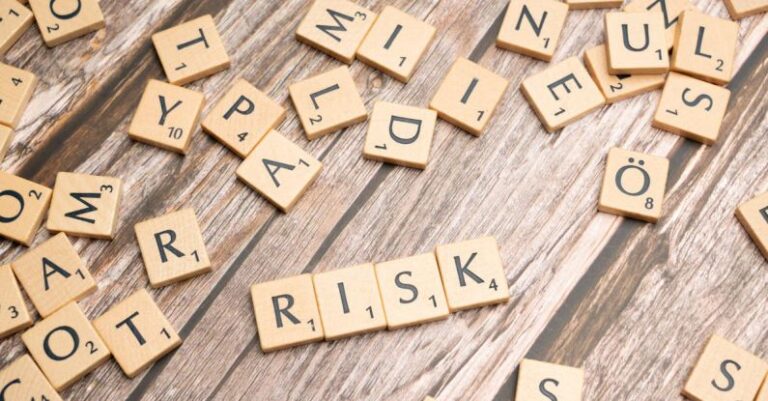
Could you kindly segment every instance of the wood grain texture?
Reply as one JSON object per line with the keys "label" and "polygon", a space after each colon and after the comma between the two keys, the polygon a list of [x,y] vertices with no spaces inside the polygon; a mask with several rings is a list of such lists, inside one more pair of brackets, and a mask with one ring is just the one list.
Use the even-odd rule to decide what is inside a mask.
{"label": "wood grain texture", "polygon": [[[50,186],[59,170],[120,177],[125,187],[115,240],[74,239],[74,244],[99,284],[99,291],[79,304],[92,319],[139,288],[150,287],[131,226],[140,221],[185,207],[195,208],[214,269],[212,273],[150,293],[185,341],[182,347],[133,380],[126,379],[115,362],[104,365],[62,394],[69,400],[419,400],[429,393],[439,400],[512,400],[517,363],[525,356],[585,367],[585,400],[675,400],[704,340],[715,331],[764,357],[768,355],[767,324],[768,264],[733,215],[736,205],[768,189],[768,154],[765,143],[768,115],[768,17],[761,15],[740,20],[737,78],[728,86],[734,91],[719,143],[711,148],[650,127],[660,91],[606,106],[556,134],[547,134],[517,89],[523,79],[549,65],[493,46],[507,1],[359,1],[376,12],[391,4],[434,25],[439,33],[407,86],[357,61],[350,68],[369,112],[376,99],[425,106],[456,56],[468,57],[512,81],[486,133],[478,139],[439,120],[429,166],[422,172],[362,159],[366,123],[307,143],[288,97],[287,85],[341,64],[293,39],[293,33],[310,4],[306,1],[182,0],[125,2],[102,0],[107,29],[48,50],[35,29],[28,30],[2,60],[35,73],[41,80],[1,169]],[[486,235],[495,235],[500,245],[512,299],[508,304],[453,314],[447,320],[412,328],[311,345],[265,355],[259,350],[248,286],[255,282],[428,252],[437,245]],[[148,78],[165,79],[149,38],[152,33],[211,12],[231,57],[232,68],[188,86],[207,94],[203,116],[240,76],[278,100],[290,112],[279,130],[323,162],[325,170],[289,215],[281,214],[234,177],[240,158],[197,129],[186,157],[128,140],[126,130]],[[606,152],[615,145],[672,159],[664,214],[658,225],[651,225],[595,212]],[[571,11],[553,63],[603,43],[602,10]],[[24,351],[18,335],[0,342],[0,362],[4,365]],[[727,19],[727,10],[719,0],[695,0],[700,10]],[[8,263],[24,252],[24,247],[1,241],[2,263]],[[34,243],[43,242],[50,234],[41,229]]]}

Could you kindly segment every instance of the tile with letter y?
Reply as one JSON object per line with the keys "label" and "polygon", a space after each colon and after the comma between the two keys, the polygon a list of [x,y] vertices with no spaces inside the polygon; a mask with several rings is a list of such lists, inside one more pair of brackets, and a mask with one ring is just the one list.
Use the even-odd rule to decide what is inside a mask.
{"label": "tile with letter y", "polygon": [[559,1],[551,0],[512,0],[509,4],[496,41],[498,47],[514,51],[532,57],[546,61],[550,61],[556,49],[568,12],[569,6]]}
{"label": "tile with letter y", "polygon": [[409,167],[424,169],[427,164],[436,123],[437,113],[433,110],[384,102],[377,102],[374,107],[368,129],[363,153],[366,158]]}
{"label": "tile with letter y", "polygon": [[680,16],[679,29],[679,36],[673,51],[671,69],[719,85],[728,83],[731,79],[733,74],[739,27],[736,22],[730,21],[707,15],[697,11],[686,11]]}
{"label": "tile with letter y", "polygon": [[16,400],[53,401],[63,401],[61,397],[51,385],[35,363],[29,355],[23,354],[1,370],[0,371],[0,400],[5,400],[12,401]]}
{"label": "tile with letter y", "polygon": [[669,160],[663,157],[625,150],[618,148],[612,148],[608,153],[605,172],[598,204],[599,211],[623,216],[654,223],[660,218],[665,194],[669,167]]}
{"label": "tile with letter y", "polygon": [[10,265],[2,265],[0,268],[0,339],[13,334],[32,325],[33,321],[28,311],[17,282]]}
{"label": "tile with letter y", "polygon": [[687,0],[631,0],[624,8],[624,12],[654,12],[662,21],[664,25],[666,42],[667,49],[671,49],[676,41],[678,34],[678,30],[679,16],[686,10],[694,9],[694,6]]}
{"label": "tile with letter y", "polygon": [[515,401],[538,401],[542,400],[577,401],[582,401],[584,373],[582,369],[528,359],[524,359],[520,362]]}
{"label": "tile with letter y", "polygon": [[736,213],[737,218],[747,231],[767,260],[768,258],[768,193],[764,193],[742,204],[737,208]]}
{"label": "tile with letter y", "polygon": [[584,54],[584,61],[589,72],[609,104],[660,88],[664,85],[665,79],[665,74],[655,74],[651,75],[641,74],[625,74],[613,75],[608,70],[607,54],[605,45],[599,45],[599,46],[586,50]]}
{"label": "tile with letter y", "polygon": [[33,12],[15,0],[0,0],[0,56],[4,55],[11,47],[32,24],[34,21]]}
{"label": "tile with letter y", "polygon": [[41,223],[50,202],[52,191],[48,188],[22,178],[0,171],[0,236],[23,244],[28,246],[33,241],[35,234]]}
{"label": "tile with letter y", "polygon": [[605,15],[605,25],[606,47],[608,58],[608,71],[612,74],[662,74],[669,70],[669,59],[665,39],[665,30],[663,22],[657,13],[649,12],[610,12]]}
{"label": "tile with letter y", "polygon": [[30,72],[10,66],[6,64],[0,63],[0,124],[8,126],[12,128],[16,128],[34,92],[37,81],[36,76]]}
{"label": "tile with letter y", "polygon": [[50,0],[29,0],[29,4],[33,12],[43,39],[48,47],[53,47],[98,30],[105,27],[105,21],[98,0],[79,0],[75,2],[58,2]]}
{"label": "tile with letter y", "polygon": [[46,224],[48,230],[56,232],[64,232],[71,235],[105,239],[111,239],[114,234],[118,219],[119,203],[121,196],[122,186],[120,178],[61,172],[57,176]]}
{"label": "tile with letter y", "polygon": [[356,52],[377,17],[375,13],[350,1],[344,0],[317,0],[312,5],[297,29],[296,34],[296,39],[347,64],[352,64]]}

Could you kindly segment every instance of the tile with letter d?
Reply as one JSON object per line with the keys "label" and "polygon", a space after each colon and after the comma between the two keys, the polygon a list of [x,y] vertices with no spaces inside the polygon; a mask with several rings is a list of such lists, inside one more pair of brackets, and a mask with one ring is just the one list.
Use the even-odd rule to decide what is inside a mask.
{"label": "tile with letter d", "polygon": [[736,216],[766,258],[768,260],[768,193],[764,193],[740,205],[736,211]]}
{"label": "tile with letter d", "polygon": [[498,47],[514,51],[532,57],[546,61],[550,61],[557,46],[568,12],[569,6],[559,1],[551,0],[512,0],[509,4],[496,41]]}
{"label": "tile with letter d", "polygon": [[363,153],[366,158],[409,167],[424,169],[427,165],[437,117],[437,113],[433,110],[385,102],[376,102],[370,120]]}
{"label": "tile with letter d", "polygon": [[0,56],[4,55],[32,24],[34,20],[32,12],[27,8],[15,0],[0,0]]}
{"label": "tile with letter d", "polygon": [[610,12],[605,15],[605,26],[606,46],[608,57],[608,69],[611,74],[661,74],[669,70],[669,59],[665,39],[665,30],[663,22],[657,13],[649,12]]}
{"label": "tile with letter d", "polygon": [[10,265],[2,265],[0,268],[0,339],[13,334],[32,325],[33,321],[28,311],[25,303]]}
{"label": "tile with letter d", "polygon": [[599,45],[599,46],[586,50],[584,54],[584,61],[589,72],[609,104],[660,88],[664,85],[665,79],[665,74],[656,74],[652,75],[640,74],[631,75],[627,74],[613,75],[608,70],[607,54],[605,45]]}
{"label": "tile with letter d", "polygon": [[52,192],[49,188],[10,174],[0,171],[0,236],[29,246],[34,238],[35,234],[41,223],[50,202]]}
{"label": "tile with letter d", "polygon": [[658,18],[661,18],[665,28],[665,36],[667,49],[671,49],[676,41],[678,35],[677,28],[679,21],[679,16],[686,10],[694,9],[694,6],[687,0],[631,0],[624,8],[624,12],[653,12],[657,14]]}
{"label": "tile with letter d", "polygon": [[59,172],[57,176],[46,226],[48,230],[56,232],[64,232],[71,235],[105,239],[112,239],[118,220],[119,203],[121,196],[122,186],[120,178],[63,172]]}
{"label": "tile with letter d", "polygon": [[59,2],[51,0],[29,0],[29,4],[33,12],[43,39],[48,47],[52,47],[101,29],[105,27],[105,21],[98,0],[79,0],[75,2]]}
{"label": "tile with letter d", "polygon": [[54,401],[63,401],[61,397],[51,385],[35,363],[29,355],[23,354],[0,371],[0,399],[11,401],[15,400]]}
{"label": "tile with letter d", "polygon": [[376,14],[347,0],[317,0],[312,5],[296,31],[296,37],[299,41],[315,48],[347,64],[351,64],[360,45],[376,19]]}
{"label": "tile with letter d", "polygon": [[549,363],[528,359],[524,359],[520,362],[515,401],[538,401],[542,400],[577,401],[582,401],[584,373],[583,369]]}
{"label": "tile with letter d", "polygon": [[[723,0],[728,9],[729,13],[733,19],[739,19],[758,14],[768,11],[768,0]],[[765,397],[768,397],[768,391],[764,391]],[[763,401],[762,399],[757,401]]]}
{"label": "tile with letter d", "polygon": [[669,167],[669,162],[667,158],[637,152],[633,152],[618,148],[613,148],[608,152],[605,174],[602,184],[598,206],[599,211],[623,216],[654,223],[660,218],[666,189],[666,185]]}
{"label": "tile with letter d", "polygon": [[565,2],[569,7],[571,9],[584,9],[607,8],[617,8],[623,6],[623,0],[565,0]]}
{"label": "tile with letter d", "polygon": [[739,26],[736,22],[730,21],[707,15],[697,11],[686,11],[680,16],[679,37],[673,51],[671,69],[719,85],[727,83],[731,80],[733,73]]}
{"label": "tile with letter d", "polygon": [[16,128],[34,92],[37,81],[36,76],[30,72],[10,66],[6,64],[0,63],[0,124],[8,126],[12,128]]}

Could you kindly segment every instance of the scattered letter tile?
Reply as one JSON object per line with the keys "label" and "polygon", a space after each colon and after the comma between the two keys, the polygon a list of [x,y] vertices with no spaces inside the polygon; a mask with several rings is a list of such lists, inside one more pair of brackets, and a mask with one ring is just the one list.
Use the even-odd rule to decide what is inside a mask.
{"label": "scattered letter tile", "polygon": [[624,12],[654,12],[661,18],[664,24],[666,33],[666,41],[667,49],[671,49],[676,41],[678,35],[677,28],[679,20],[679,16],[686,10],[694,9],[693,5],[687,0],[633,0],[624,7]]}
{"label": "scattered letter tile", "polygon": [[98,0],[79,0],[75,2],[58,2],[50,0],[30,0],[29,4],[33,12],[43,39],[48,47],[52,47],[101,29],[105,27],[105,21]]}
{"label": "scattered letter tile", "polygon": [[604,212],[655,223],[661,215],[669,167],[669,162],[667,158],[641,153],[628,151],[618,148],[612,148],[608,154],[605,174],[599,199],[598,210]]}
{"label": "scattered letter tile", "polygon": [[13,130],[9,127],[3,126],[5,125],[0,125],[0,162],[4,159],[7,152],[13,139]]}
{"label": "scattered letter tile", "polygon": [[15,0],[0,0],[0,56],[5,54],[29,27],[33,23],[34,19],[32,12]]}
{"label": "scattered letter tile", "polygon": [[119,178],[60,172],[57,176],[46,225],[48,230],[56,232],[65,232],[71,235],[107,239],[112,239],[117,224],[120,198],[122,189],[121,182]]}
{"label": "scattered letter tile", "polygon": [[[759,14],[768,11],[768,0],[724,0],[730,14],[733,19],[740,19],[745,17]],[[768,397],[768,390],[764,391],[766,397]],[[762,399],[757,401],[763,401]]]}
{"label": "scattered letter tile", "polygon": [[22,400],[29,400],[40,401],[44,400],[53,401],[63,401],[61,397],[51,385],[35,363],[29,355],[24,354],[0,371],[0,389],[5,391],[0,393],[7,401]]}
{"label": "scattered letter tile", "polygon": [[610,12],[605,15],[605,33],[609,72],[613,74],[661,74],[669,70],[669,59],[665,39],[665,28],[662,20],[656,12]]}
{"label": "scattered letter tile", "polygon": [[681,72],[717,84],[725,84],[731,80],[733,73],[739,26],[736,22],[726,20],[704,14],[697,11],[686,11],[680,17],[679,37],[673,51],[671,68],[675,71]]}
{"label": "scattered letter tile", "polygon": [[409,167],[424,169],[428,161],[437,115],[435,111],[427,109],[384,102],[377,102],[374,107],[369,125],[363,154],[366,158]]}
{"label": "scattered letter tile", "polygon": [[32,242],[35,234],[41,223],[50,201],[52,191],[48,188],[16,176],[0,171],[0,236],[28,245]]}
{"label": "scattered letter tile", "polygon": [[738,219],[745,228],[758,247],[762,252],[766,259],[768,259],[768,193],[764,193],[741,205],[737,208],[736,215]]}
{"label": "scattered letter tile", "polygon": [[28,311],[25,303],[18,286],[10,265],[2,265],[0,268],[0,339],[15,333],[32,325],[33,321]]}
{"label": "scattered letter tile", "polygon": [[768,401],[768,377],[767,377],[762,386],[755,400],[756,401]]}
{"label": "scattered letter tile", "polygon": [[12,128],[16,128],[33,93],[37,82],[37,79],[34,74],[2,63],[0,63],[0,124],[8,126]]}
{"label": "scattered letter tile", "polygon": [[568,4],[570,9],[584,9],[607,8],[615,8],[623,6],[623,0],[565,0],[566,4]]}
{"label": "scattered letter tile", "polygon": [[546,61],[550,61],[557,46],[568,12],[569,5],[555,0],[512,0],[509,4],[496,42],[498,47],[508,49],[526,55]]}
{"label": "scattered letter tile", "polygon": [[586,51],[584,55],[584,59],[587,69],[606,99],[606,103],[612,103],[662,87],[665,81],[665,74],[649,75],[613,75],[608,70],[606,49],[605,45],[600,45]]}
{"label": "scattered letter tile", "polygon": [[582,369],[533,360],[524,358],[519,364],[519,374],[517,384],[516,401],[535,401],[553,399],[560,401],[582,401],[584,373]]}
{"label": "scattered letter tile", "polygon": [[377,17],[374,13],[347,0],[318,0],[313,3],[307,14],[300,24],[296,32],[296,38],[300,41],[321,51],[347,64],[351,64],[354,59],[355,53]]}

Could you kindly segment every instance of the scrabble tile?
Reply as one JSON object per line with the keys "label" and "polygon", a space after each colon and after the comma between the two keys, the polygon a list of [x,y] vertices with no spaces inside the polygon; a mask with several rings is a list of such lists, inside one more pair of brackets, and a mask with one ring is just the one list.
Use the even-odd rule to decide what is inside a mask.
{"label": "scrabble tile", "polygon": [[678,35],[677,28],[679,20],[679,16],[686,10],[694,9],[694,6],[687,0],[632,0],[624,8],[624,12],[654,12],[661,18],[664,23],[667,49],[671,49],[676,41]]}
{"label": "scrabble tile", "polygon": [[208,76],[229,68],[230,60],[212,17],[208,14],[152,35],[152,41],[169,82],[178,85],[183,85]]}
{"label": "scrabble tile", "polygon": [[243,79],[239,79],[234,85],[214,107],[202,122],[203,130],[215,138],[239,156],[245,158],[268,132],[272,130],[285,119],[286,111],[281,105]]}
{"label": "scrabble tile", "polygon": [[50,201],[52,191],[46,187],[13,175],[0,171],[0,236],[23,244],[28,246],[33,240],[35,234],[41,223]]}
{"label": "scrabble tile", "polygon": [[24,354],[0,371],[0,399],[11,401],[15,400],[52,401],[63,401],[61,397],[51,385],[32,359],[29,355]]}
{"label": "scrabble tile", "polygon": [[768,371],[768,363],[719,336],[713,335],[708,342],[699,358],[688,379],[682,392],[684,396],[695,401],[717,401],[750,400],[754,399]]}
{"label": "scrabble tile", "polygon": [[524,359],[520,362],[515,401],[536,401],[550,399],[555,399],[559,401],[582,401],[584,373],[582,369],[528,359]]}
{"label": "scrabble tile", "polygon": [[237,169],[236,174],[238,178],[286,214],[294,205],[319,174],[322,164],[311,155],[275,131],[271,131]]}
{"label": "scrabble tile", "polygon": [[665,30],[663,22],[658,13],[650,12],[610,12],[605,15],[606,48],[608,56],[608,69],[611,74],[660,74],[669,70],[669,59],[665,39]]}
{"label": "scrabble tile", "polygon": [[564,0],[568,5],[570,9],[584,9],[607,8],[615,8],[623,6],[623,0]]}
{"label": "scrabble tile", "polygon": [[367,120],[367,111],[358,92],[348,67],[340,67],[294,84],[289,87],[290,95],[308,139],[314,139],[362,121]]}
{"label": "scrabble tile", "polygon": [[714,17],[695,11],[686,11],[680,17],[679,38],[673,50],[671,68],[675,71],[681,72],[716,84],[725,84],[731,80],[733,73],[739,26],[734,22]]}
{"label": "scrabble tile", "polygon": [[509,82],[500,76],[465,58],[458,58],[453,64],[430,103],[429,107],[438,112],[439,117],[451,123],[476,136],[480,136],[485,129],[492,115],[505,92]]}
{"label": "scrabble tile", "polygon": [[251,288],[251,292],[260,344],[263,352],[268,352],[324,340],[324,334],[313,286],[312,276],[307,274],[267,282],[255,284]]}
{"label": "scrabble tile", "polygon": [[768,401],[768,376],[764,381],[762,386],[755,400],[756,401]]}
{"label": "scrabble tile", "polygon": [[652,124],[654,127],[675,133],[706,144],[713,144],[717,140],[722,122],[729,102],[730,93],[728,89],[673,72],[668,75]]}
{"label": "scrabble tile", "polygon": [[608,71],[607,56],[605,45],[600,45],[584,52],[584,61],[591,76],[601,91],[606,100],[609,104],[660,88],[664,85],[665,79],[665,74],[657,74],[653,75],[639,74],[633,75],[627,74],[613,75]]}
{"label": "scrabble tile", "polygon": [[30,0],[29,4],[33,12],[43,39],[47,46],[53,47],[98,30],[105,27],[105,21],[98,0],[78,0],[75,4],[63,2],[57,3],[51,0]]}
{"label": "scrabble tile", "polygon": [[[730,14],[733,19],[739,19],[758,14],[768,11],[768,0],[723,0]],[[768,391],[764,391],[764,392],[768,398]],[[762,399],[757,401],[763,401]]]}
{"label": "scrabble tile", "polygon": [[58,172],[47,220],[46,226],[48,230],[56,232],[64,232],[71,235],[107,239],[112,239],[117,223],[122,186],[120,178],[63,172]]}
{"label": "scrabble tile", "polygon": [[448,317],[449,312],[437,262],[433,253],[429,253],[375,264],[376,274],[388,328],[392,330],[408,326],[440,320]]}
{"label": "scrabble tile", "polygon": [[0,0],[0,39],[0,56],[6,53],[10,48],[32,24],[34,20],[32,12],[15,0]]}
{"label": "scrabble tile", "polygon": [[135,224],[136,235],[150,282],[153,288],[165,286],[191,277],[211,271],[211,263],[208,257],[202,235],[193,209],[187,208]]}
{"label": "scrabble tile", "polygon": [[521,91],[533,108],[547,131],[554,132],[577,120],[601,106],[605,103],[605,99],[585,68],[576,57],[571,57],[561,62],[525,79],[521,86]]}
{"label": "scrabble tile", "polygon": [[764,193],[740,205],[735,212],[738,219],[745,228],[767,260],[768,258],[768,193]]}
{"label": "scrabble tile", "polygon": [[507,302],[509,298],[509,291],[496,240],[492,237],[485,237],[446,245],[438,245],[435,252],[449,308],[451,312],[493,304]]}
{"label": "scrabble tile", "polygon": [[409,167],[424,169],[428,160],[437,117],[437,113],[432,110],[384,102],[377,102],[374,106],[363,152],[366,158]]}
{"label": "scrabble tile", "polygon": [[428,396],[423,400],[426,401],[435,401],[435,399],[429,396]]}
{"label": "scrabble tile", "polygon": [[32,325],[33,321],[27,309],[16,280],[10,265],[2,265],[0,268],[0,338],[6,337]]}
{"label": "scrabble tile", "polygon": [[313,275],[313,281],[322,323],[326,340],[333,340],[383,329],[387,327],[387,323],[384,313],[373,263],[369,263]]}
{"label": "scrabble tile", "polygon": [[0,124],[8,126],[12,128],[16,128],[33,93],[37,82],[37,79],[34,74],[2,63],[0,63]]}
{"label": "scrabble tile", "polygon": [[300,24],[296,32],[296,37],[299,41],[315,48],[350,65],[354,59],[355,53],[376,19],[376,14],[347,0],[318,0],[313,3],[307,14]]}
{"label": "scrabble tile", "polygon": [[357,56],[363,62],[388,74],[402,82],[408,82],[415,70],[416,66],[426,51],[435,36],[436,30],[432,25],[390,6],[384,8],[357,51]]}
{"label": "scrabble tile", "polygon": [[509,4],[496,41],[496,46],[546,61],[550,61],[557,46],[568,12],[569,5],[555,0],[512,0]]}
{"label": "scrabble tile", "polygon": [[156,361],[181,345],[181,339],[145,289],[141,289],[111,308],[93,322],[94,327],[107,346],[126,375],[132,378]]}
{"label": "scrabble tile", "polygon": [[13,130],[9,127],[4,126],[0,124],[0,161],[4,159],[7,152],[9,148],[14,136],[13,134]]}
{"label": "scrabble tile", "polygon": [[599,211],[655,223],[661,215],[669,167],[669,162],[666,158],[637,152],[633,152],[618,148],[612,148],[608,154],[605,173],[601,190],[598,207]]}
{"label": "scrabble tile", "polygon": [[110,358],[110,352],[79,307],[75,302],[71,302],[57,312],[41,321],[22,335],[22,340],[27,349],[42,371],[56,390],[63,390],[95,369]]}
{"label": "scrabble tile", "polygon": [[185,154],[190,146],[192,134],[197,126],[204,101],[204,95],[200,92],[155,80],[149,80],[136,112],[131,122],[128,133],[132,139],[172,151]]}

